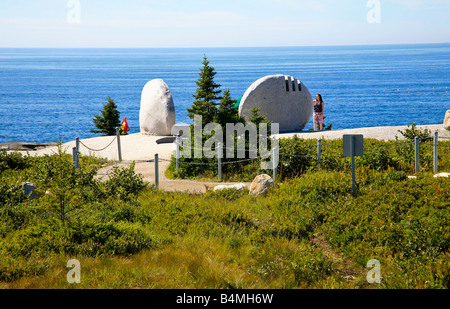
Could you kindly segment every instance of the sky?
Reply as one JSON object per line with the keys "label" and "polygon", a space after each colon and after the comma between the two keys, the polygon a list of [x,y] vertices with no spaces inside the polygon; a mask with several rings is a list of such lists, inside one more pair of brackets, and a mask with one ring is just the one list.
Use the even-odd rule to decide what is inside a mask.
{"label": "sky", "polygon": [[450,43],[450,0],[227,0],[31,0],[0,0],[0,47],[113,48],[205,47],[240,47],[354,45],[385,44]]}

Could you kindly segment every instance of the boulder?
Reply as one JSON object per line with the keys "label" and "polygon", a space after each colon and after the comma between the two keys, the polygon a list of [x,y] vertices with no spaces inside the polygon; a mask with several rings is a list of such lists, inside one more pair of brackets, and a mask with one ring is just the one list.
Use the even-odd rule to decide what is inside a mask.
{"label": "boulder", "polygon": [[433,175],[434,178],[443,177],[450,177],[450,173],[448,173],[442,172],[444,173],[440,173]]}
{"label": "boulder", "polygon": [[450,110],[447,110],[444,118],[444,127],[445,129],[450,131]]}
{"label": "boulder", "polygon": [[144,87],[142,91],[141,98],[139,119],[140,121],[140,130],[141,134],[161,136],[166,136],[171,135],[173,126],[175,125],[175,110],[172,95],[168,86],[162,79],[155,79],[148,82]]}
{"label": "boulder", "polygon": [[264,197],[267,193],[269,188],[271,188],[274,186],[274,182],[272,178],[268,175],[267,174],[263,174],[255,177],[255,178],[251,184],[249,189],[250,193],[254,196],[263,195]]}
{"label": "boulder", "polygon": [[39,198],[39,195],[36,193],[37,185],[31,182],[23,182],[22,184],[23,188],[23,192],[30,200]]}
{"label": "boulder", "polygon": [[238,183],[240,184],[230,185],[219,185],[214,188],[214,192],[215,191],[226,189],[231,189],[242,190],[247,188],[247,185],[242,183]]}
{"label": "boulder", "polygon": [[279,124],[279,132],[294,132],[301,131],[307,124],[310,120],[313,113],[313,99],[307,87],[294,77],[285,75],[271,75],[259,79],[252,84],[246,91],[243,96],[239,105],[239,115],[243,117],[248,121],[251,115],[251,111],[253,107],[260,108],[259,113],[262,116],[266,116],[267,120]]}

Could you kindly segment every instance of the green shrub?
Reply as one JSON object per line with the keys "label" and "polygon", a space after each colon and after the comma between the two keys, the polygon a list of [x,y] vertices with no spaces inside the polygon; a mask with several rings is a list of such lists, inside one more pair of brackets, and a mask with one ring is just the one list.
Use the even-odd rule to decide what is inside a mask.
{"label": "green shrub", "polygon": [[48,219],[43,222],[19,231],[6,237],[1,242],[3,252],[13,257],[44,257],[53,253],[58,254],[91,256],[108,255],[128,255],[136,253],[145,248],[149,248],[154,247],[155,243],[149,233],[141,225],[123,222],[95,222],[91,220],[81,219],[69,221],[65,224],[58,220],[52,219]]}
{"label": "green shrub", "polygon": [[4,149],[0,149],[0,173],[6,170],[11,169],[17,169],[19,170],[24,169],[30,166],[29,161],[27,156],[23,156],[21,153],[17,152],[13,152],[7,153],[8,152]]}
{"label": "green shrub", "polygon": [[48,269],[49,265],[47,262],[39,260],[28,260],[22,257],[18,258],[14,258],[2,256],[0,260],[0,281],[10,282],[26,276],[38,276],[44,274],[47,269]]}
{"label": "green shrub", "polygon": [[314,145],[305,141],[306,140],[299,139],[296,134],[293,138],[280,139],[279,144],[279,151],[280,155],[279,162],[279,175],[281,179],[290,178],[299,176],[310,169],[314,164],[316,160],[316,153],[313,154],[311,150],[315,150]]}
{"label": "green shrub", "polygon": [[404,138],[411,141],[415,139],[415,137],[419,137],[422,140],[430,140],[432,139],[431,135],[431,131],[428,129],[421,129],[417,128],[415,123],[411,124],[411,128],[409,124],[405,130],[398,130],[398,132],[402,134]]}
{"label": "green shrub", "polygon": [[113,166],[113,171],[109,178],[104,184],[105,191],[108,196],[112,196],[117,197],[121,199],[128,199],[131,195],[136,194],[142,191],[147,185],[143,178],[142,174],[135,174],[135,163],[133,162],[130,166],[126,168],[122,168],[117,165]]}
{"label": "green shrub", "polygon": [[372,169],[380,171],[381,170],[386,170],[392,167],[392,168],[397,169],[399,168],[399,164],[389,153],[385,151],[380,151],[382,152],[378,152],[365,155],[361,157],[358,157],[357,161],[358,165],[367,166],[371,168]]}

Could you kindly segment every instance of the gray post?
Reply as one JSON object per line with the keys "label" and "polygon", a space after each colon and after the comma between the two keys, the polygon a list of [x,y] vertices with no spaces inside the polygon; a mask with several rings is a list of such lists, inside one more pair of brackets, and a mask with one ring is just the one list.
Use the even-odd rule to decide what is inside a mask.
{"label": "gray post", "polygon": [[321,157],[321,139],[318,139],[317,142],[317,159],[318,163],[320,163]]}
{"label": "gray post", "polygon": [[157,189],[159,186],[159,165],[158,158],[158,154],[157,152],[154,156],[155,168],[155,185]]}
{"label": "gray post", "polygon": [[118,157],[120,163],[122,160],[121,146],[120,139],[120,127],[117,127],[116,131],[117,137],[118,153]]}
{"label": "gray post", "polygon": [[355,174],[355,135],[351,136],[350,144],[351,150],[351,158],[352,180],[352,191],[354,196],[356,196],[356,191]]}
{"label": "gray post", "polygon": [[222,144],[220,141],[218,144],[218,178],[220,182],[222,179],[222,152],[223,154]]}
{"label": "gray post", "polygon": [[436,174],[438,171],[438,132],[436,131],[434,135],[434,152],[433,159],[434,157],[433,164],[433,170]]}
{"label": "gray post", "polygon": [[73,161],[73,165],[75,171],[78,167],[77,160],[77,148],[75,147],[73,147],[72,151]]}
{"label": "gray post", "polygon": [[79,137],[76,137],[76,148],[77,164],[77,168],[79,167],[80,155],[80,142]]}
{"label": "gray post", "polygon": [[419,163],[420,159],[419,146],[419,138],[417,135],[415,138],[415,173],[418,173],[419,171]]}
{"label": "gray post", "polygon": [[176,169],[177,173],[179,169],[180,151],[180,138],[178,135],[176,138]]}
{"label": "gray post", "polygon": [[277,148],[273,148],[273,155],[272,159],[273,167],[273,179],[274,183],[276,183],[277,171],[278,162],[277,157],[278,159],[277,153],[278,149]]}

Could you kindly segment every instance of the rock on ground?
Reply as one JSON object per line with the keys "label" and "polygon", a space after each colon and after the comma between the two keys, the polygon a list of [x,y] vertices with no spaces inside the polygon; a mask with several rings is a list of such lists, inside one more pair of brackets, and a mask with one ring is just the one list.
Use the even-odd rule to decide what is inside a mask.
{"label": "rock on ground", "polygon": [[250,192],[253,196],[257,196],[261,195],[265,196],[267,193],[269,188],[275,187],[274,186],[274,182],[272,178],[268,175],[267,174],[263,174],[255,177],[253,181],[250,186]]}
{"label": "rock on ground", "polygon": [[440,173],[433,175],[434,178],[443,177],[450,177],[450,173]]}
{"label": "rock on ground", "polygon": [[240,184],[230,185],[219,185],[214,188],[214,192],[215,191],[226,189],[231,189],[242,190],[247,188],[247,185],[242,183],[238,183]]}

